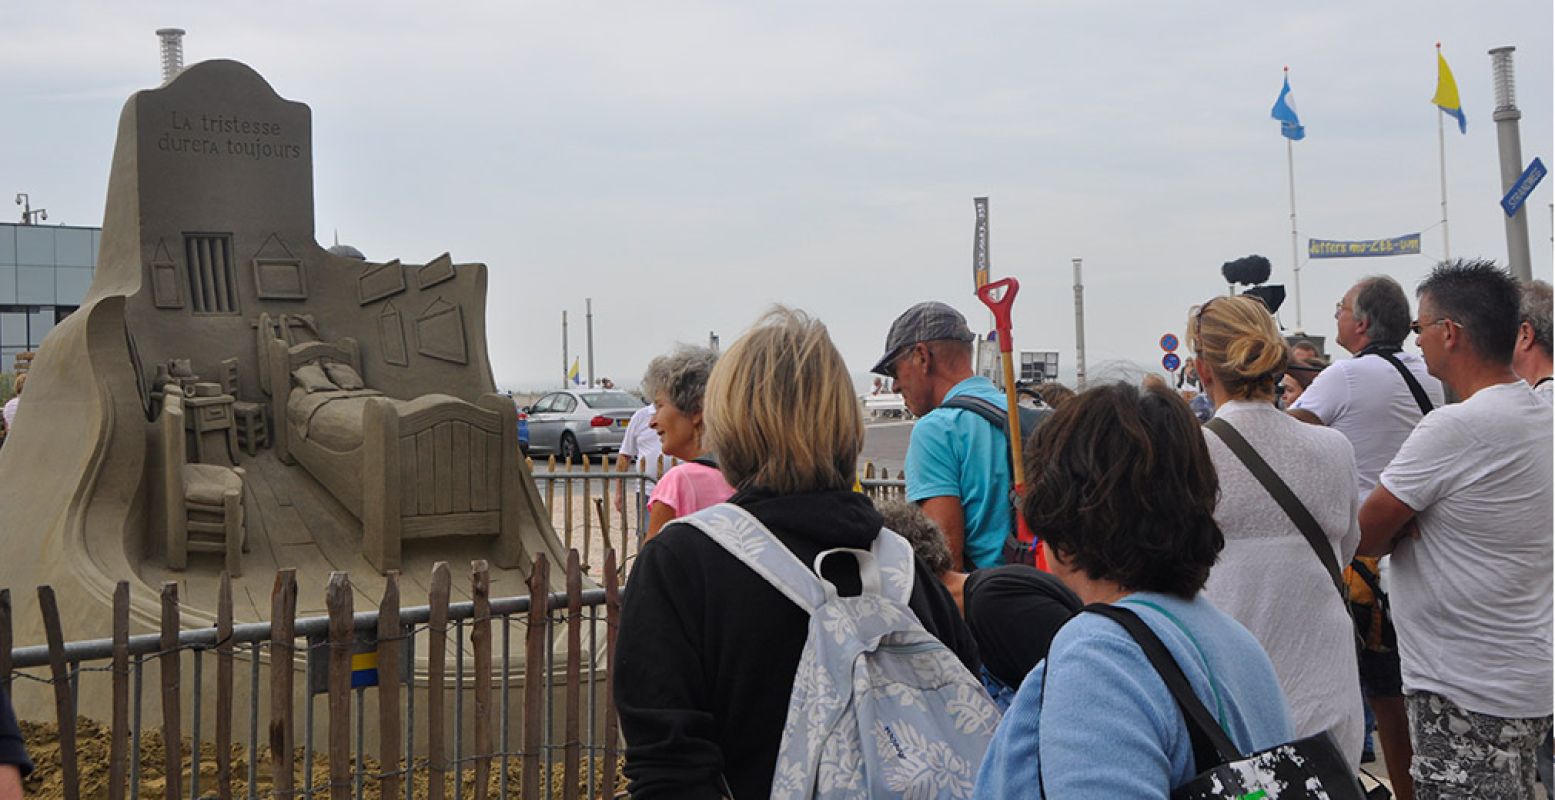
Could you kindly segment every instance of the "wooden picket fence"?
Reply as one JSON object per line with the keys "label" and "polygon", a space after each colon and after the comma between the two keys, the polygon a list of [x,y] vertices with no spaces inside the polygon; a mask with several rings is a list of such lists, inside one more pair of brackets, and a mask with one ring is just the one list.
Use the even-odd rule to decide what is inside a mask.
{"label": "wooden picket fence", "polygon": [[[618,783],[619,736],[609,670],[619,617],[620,589],[639,546],[636,532],[642,505],[629,501],[615,514],[610,492],[644,493],[646,473],[613,471],[608,459],[529,464],[566,549],[565,592],[547,594],[551,567],[543,554],[534,560],[527,595],[492,599],[486,562],[470,564],[470,602],[450,603],[451,571],[445,562],[433,567],[427,606],[400,607],[399,574],[388,574],[377,609],[356,614],[349,575],[333,572],[325,591],[327,616],[298,619],[296,572],[282,569],[275,577],[269,622],[235,623],[231,580],[222,575],[215,626],[184,629],[176,581],[160,589],[160,632],[130,636],[130,583],[120,581],[114,592],[111,639],[66,642],[53,587],[37,588],[47,644],[14,647],[10,589],[0,590],[0,682],[9,696],[17,679],[46,684],[58,720],[58,764],[40,764],[42,770],[57,769],[66,800],[79,798],[82,775],[76,712],[83,678],[99,672],[111,680],[107,797],[139,800],[147,764],[142,754],[143,671],[155,666],[164,750],[159,795],[172,800],[212,796],[228,800],[238,785],[246,797],[362,797],[366,787],[377,797],[478,798],[510,796],[510,766],[515,766],[518,797],[537,798],[557,784],[558,798],[613,797]],[[363,689],[352,687],[352,655],[362,655],[365,640],[376,658],[376,769],[369,769]],[[327,709],[325,746],[315,754],[314,698],[305,693],[300,745],[296,678],[299,654],[327,676],[322,687],[302,687],[322,698]],[[866,463],[859,468],[861,490],[874,497],[903,495],[904,475]],[[510,670],[509,631],[523,627],[523,667]],[[214,743],[214,785],[201,786],[202,744]],[[202,690],[204,661],[215,657],[215,690]],[[408,652],[424,656],[424,672],[407,677]],[[235,691],[235,669],[248,665],[249,692]],[[315,781],[315,755],[327,757],[328,780]],[[596,624],[604,621],[604,665],[598,664]],[[247,752],[234,727],[247,715]],[[214,703],[214,731],[201,729],[210,703]],[[581,589],[588,574],[603,588]],[[494,644],[493,621],[500,624],[501,648]],[[565,625],[560,653],[553,632]],[[451,657],[448,640],[451,629],[457,641]],[[597,569],[589,566],[596,552],[603,557]],[[192,683],[183,680],[192,660]],[[474,713],[463,718],[466,699]]]}
{"label": "wooden picket fence", "polygon": [[[66,800],[80,797],[81,767],[76,737],[76,700],[85,663],[107,659],[112,683],[108,793],[110,800],[139,797],[141,786],[141,666],[150,661],[159,665],[166,800],[201,799],[202,654],[215,654],[215,796],[227,800],[234,796],[234,715],[243,711],[234,700],[234,661],[247,649],[250,677],[247,797],[257,798],[259,762],[269,763],[270,797],[318,796],[322,789],[313,785],[313,697],[307,696],[302,759],[298,758],[295,679],[298,651],[315,650],[327,658],[328,798],[359,797],[370,782],[381,798],[412,797],[412,778],[425,778],[426,798],[463,797],[467,770],[473,772],[473,798],[490,797],[493,769],[497,770],[496,796],[509,797],[510,760],[519,767],[519,797],[538,798],[560,750],[562,799],[616,794],[619,734],[608,669],[604,670],[603,726],[595,729],[597,614],[584,615],[604,608],[606,664],[613,656],[620,607],[615,553],[607,548],[603,560],[603,588],[585,591],[578,551],[570,551],[565,568],[566,592],[548,593],[550,566],[543,554],[535,558],[526,596],[492,599],[488,566],[483,560],[470,564],[470,602],[450,603],[450,569],[443,561],[433,566],[428,606],[401,608],[398,573],[390,573],[377,611],[355,614],[349,575],[333,572],[326,590],[327,617],[298,618],[295,570],[278,571],[272,591],[271,622],[234,624],[231,581],[222,575],[215,626],[184,630],[174,581],[161,587],[161,632],[131,636],[129,583],[120,581],[114,594],[112,639],[66,643],[54,590],[46,585],[37,589],[48,644],[12,650],[11,592],[0,589],[0,679],[9,695],[14,676],[44,681],[52,686],[59,733],[60,770]],[[353,651],[361,654],[363,636],[375,638],[377,689],[377,772],[365,769],[364,689],[353,687]],[[526,621],[523,673],[510,676],[508,634],[513,616]],[[511,678],[522,680],[521,747],[509,747]],[[403,670],[421,632],[427,633],[425,677],[405,683]],[[449,627],[456,631],[453,726],[447,721]],[[553,623],[565,625],[565,662],[554,685]],[[423,696],[426,753],[416,753],[416,695]],[[186,770],[183,722],[186,701],[192,704],[193,733]],[[193,651],[193,692],[183,691],[183,656]],[[269,649],[268,695],[260,689],[261,651]],[[501,624],[501,666],[494,665],[493,621]],[[263,744],[258,737],[260,710],[268,700],[268,729]],[[560,725],[555,725],[553,688],[564,692]],[[463,632],[468,625],[472,663],[466,667]],[[464,728],[473,730],[471,752],[463,752]],[[47,665],[48,678],[40,679],[24,670]],[[472,701],[473,717],[460,719],[466,696]],[[355,753],[351,741],[354,703],[357,723]],[[561,743],[552,742],[553,727],[562,728]],[[582,643],[586,626],[592,634],[588,648]]]}

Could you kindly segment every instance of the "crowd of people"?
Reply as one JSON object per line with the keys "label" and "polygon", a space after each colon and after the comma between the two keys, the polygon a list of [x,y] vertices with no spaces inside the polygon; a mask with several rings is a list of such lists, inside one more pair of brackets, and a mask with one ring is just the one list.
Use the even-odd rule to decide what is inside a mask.
{"label": "crowd of people", "polygon": [[[1226,796],[1254,796],[1253,769],[1216,771],[1242,757],[1299,750],[1315,771],[1328,755],[1344,777],[1322,784],[1330,797],[1356,797],[1373,719],[1396,797],[1539,798],[1549,781],[1552,698],[1552,414],[1550,286],[1519,283],[1488,261],[1443,262],[1416,288],[1416,313],[1402,286],[1385,276],[1362,279],[1335,304],[1336,343],[1354,357],[1330,361],[1306,342],[1289,343],[1259,298],[1215,297],[1191,309],[1185,335],[1200,392],[1190,396],[1159,381],[1102,384],[1052,401],[1053,410],[1024,442],[1024,493],[1016,497],[1007,433],[958,396],[1004,405],[1004,393],[972,371],[972,335],[962,315],[944,303],[919,303],[894,320],[874,372],[889,380],[917,419],[907,450],[905,500],[873,502],[855,489],[864,428],[846,367],[821,322],[788,308],[771,311],[721,356],[685,348],[656,361],[647,381],[663,451],[682,459],[647,496],[649,541],[644,544],[625,593],[613,675],[633,797],[1163,797],[1212,784]],[[1039,538],[1044,569],[1012,560],[1005,543],[1021,521]],[[1410,332],[1423,356],[1401,349]],[[1291,767],[1270,755],[1259,768]]]}

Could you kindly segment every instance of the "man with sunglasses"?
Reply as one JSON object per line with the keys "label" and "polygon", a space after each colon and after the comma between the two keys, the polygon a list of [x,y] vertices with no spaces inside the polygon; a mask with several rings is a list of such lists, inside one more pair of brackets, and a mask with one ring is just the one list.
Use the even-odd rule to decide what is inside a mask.
{"label": "man with sunglasses", "polygon": [[1427,415],[1398,450],[1359,512],[1363,555],[1392,554],[1392,604],[1414,753],[1411,769],[1419,797],[1533,798],[1537,748],[1550,733],[1555,664],[1552,654],[1552,535],[1555,489],[1552,485],[1552,431],[1549,406],[1511,368],[1518,333],[1520,292],[1516,280],[1490,262],[1457,260],[1440,264],[1418,288],[1418,319],[1411,324],[1430,371],[1463,400]]}
{"label": "man with sunglasses", "polygon": [[989,380],[972,372],[972,343],[975,338],[961,313],[941,302],[923,302],[908,309],[892,323],[883,355],[870,371],[892,379],[910,412],[918,418],[910,437],[905,466],[908,499],[918,504],[944,535],[953,563],[966,570],[1001,565],[1003,544],[1014,528],[1009,495],[1012,481],[1006,434],[969,409],[942,407],[945,402],[959,395],[982,400],[1004,409],[1006,398]]}

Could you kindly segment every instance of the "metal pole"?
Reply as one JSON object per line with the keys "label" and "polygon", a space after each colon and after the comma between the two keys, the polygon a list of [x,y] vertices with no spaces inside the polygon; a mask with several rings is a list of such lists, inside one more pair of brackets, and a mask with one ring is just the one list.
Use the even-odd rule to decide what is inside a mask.
{"label": "metal pole", "polygon": [[1293,157],[1293,141],[1287,138],[1287,151],[1289,194],[1290,202],[1291,237],[1294,295],[1296,310],[1296,323],[1295,328],[1298,332],[1304,330],[1302,322],[1302,307],[1300,278],[1301,264],[1299,256],[1296,207],[1295,201]]}
{"label": "metal pole", "polygon": [[586,336],[587,358],[588,363],[587,372],[588,386],[593,387],[595,382],[593,340],[591,298],[586,298]]}
{"label": "metal pole", "polygon": [[1450,259],[1450,241],[1448,227],[1448,208],[1445,165],[1445,142],[1443,113],[1437,107],[1436,114],[1438,122],[1439,156],[1441,183],[1442,232],[1444,244],[1443,259]]}
{"label": "metal pole", "polygon": [[[1520,142],[1520,111],[1516,106],[1514,73],[1512,57],[1515,47],[1507,46],[1490,50],[1496,105],[1492,116],[1496,124],[1503,193],[1509,191],[1515,184],[1523,169]],[[1505,221],[1508,253],[1508,265],[1513,276],[1524,282],[1532,280],[1526,206]]]}
{"label": "metal pole", "polygon": [[562,342],[562,365],[563,375],[562,388],[568,386],[569,362],[567,312],[563,309],[562,314],[561,336]]}
{"label": "metal pole", "polygon": [[184,62],[182,39],[187,31],[177,28],[164,28],[156,30],[156,34],[159,38],[161,51],[162,79],[163,86],[169,83],[183,70]]}
{"label": "metal pole", "polygon": [[1072,262],[1073,267],[1076,339],[1076,390],[1083,390],[1086,386],[1086,369],[1084,335],[1084,305],[1082,273],[1082,259],[1073,257]]}

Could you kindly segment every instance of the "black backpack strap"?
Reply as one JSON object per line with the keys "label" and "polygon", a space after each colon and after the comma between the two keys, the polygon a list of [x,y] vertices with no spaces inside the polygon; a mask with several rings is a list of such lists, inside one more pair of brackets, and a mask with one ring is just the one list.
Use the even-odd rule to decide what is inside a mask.
{"label": "black backpack strap", "polygon": [[[939,408],[951,408],[969,411],[983,418],[1008,439],[1008,409],[982,398],[965,395],[959,395],[945,399]],[[1033,565],[1035,542],[1026,542],[1020,539],[1016,532],[1012,531],[1006,538],[1003,550],[1003,557],[1006,564],[1020,563]],[[1046,417],[1050,410],[1020,406],[1017,410],[1022,442],[1029,441],[1034,430]],[[1015,473],[1012,450],[1007,446],[1005,450],[1006,462],[1009,466],[1012,480],[1009,501],[1016,519],[1020,516],[1019,500],[1013,480]],[[962,566],[969,571],[976,568],[968,562]]]}
{"label": "black backpack strap", "polygon": [[1336,557],[1324,534],[1320,525],[1288,486],[1235,428],[1223,418],[1217,416],[1202,426],[1216,433],[1280,506],[1303,535],[1324,566],[1341,597],[1347,596]]}
{"label": "black backpack strap", "polygon": [[690,460],[689,463],[693,463],[709,467],[715,469],[719,469],[719,466],[713,455],[707,454]]}
{"label": "black backpack strap", "polygon": [[[965,410],[976,414],[987,421],[1008,439],[1008,423],[1007,410],[981,398],[965,395],[958,395],[944,400],[939,407]],[[1012,481],[1009,500],[1014,514],[1020,513],[1015,496],[1013,454],[1008,444],[1004,450],[1006,462],[1009,466]],[[972,571],[977,568],[963,552],[963,570]],[[1009,540],[1014,539],[1018,540],[1013,532],[1007,535],[1005,549],[1009,548]]]}
{"label": "black backpack strap", "polygon": [[1371,354],[1379,356],[1394,366],[1404,379],[1423,415],[1429,414],[1435,408],[1422,386],[1414,375],[1402,361],[1398,359],[1392,351],[1386,350],[1372,350]]}
{"label": "black backpack strap", "polygon": [[1007,410],[981,398],[965,395],[957,395],[943,401],[939,407],[966,410],[977,414],[993,425],[1002,433],[1007,433]]}
{"label": "black backpack strap", "polygon": [[[981,398],[964,395],[959,395],[943,401],[940,407],[961,409],[974,412],[996,427],[1002,433],[1008,433],[1008,412],[1006,408]],[[1036,408],[1022,405],[1016,408],[1023,442],[1029,440],[1035,429],[1053,412],[1048,408]]]}

